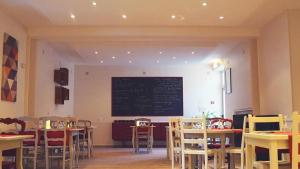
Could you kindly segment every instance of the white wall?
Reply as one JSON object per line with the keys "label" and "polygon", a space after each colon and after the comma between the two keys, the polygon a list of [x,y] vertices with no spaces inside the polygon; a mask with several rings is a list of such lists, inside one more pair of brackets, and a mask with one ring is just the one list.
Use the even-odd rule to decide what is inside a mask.
{"label": "white wall", "polygon": [[232,83],[232,93],[225,95],[225,107],[226,117],[232,118],[232,116],[236,110],[248,108],[254,108],[254,104],[253,100],[254,96],[253,78],[252,71],[252,63],[253,59],[257,54],[255,46],[257,44],[253,41],[248,41],[242,42],[235,47],[222,58],[224,61],[227,67],[232,69],[231,72],[232,73],[231,77]]}
{"label": "white wall", "polygon": [[293,111],[300,111],[300,79],[299,75],[300,69],[300,22],[300,11],[299,9],[297,10],[289,10],[288,13],[289,25],[290,51],[291,67],[292,87],[292,91],[293,107]]}
{"label": "white wall", "polygon": [[[0,117],[14,117],[23,116],[25,112],[24,113],[25,105],[24,101],[25,97],[25,80],[26,58],[26,44],[27,36],[26,29],[21,25],[16,22],[11,18],[5,14],[0,11],[0,61],[0,65],[2,65],[3,57],[3,38],[4,32],[5,32],[11,35],[17,39],[19,47],[19,53],[18,57],[19,61],[18,65],[17,84],[17,100],[15,103],[13,102],[0,101]],[[2,68],[1,66],[0,75],[0,79],[2,79]],[[24,67],[20,67],[23,63]]]}
{"label": "white wall", "polygon": [[289,114],[292,110],[292,92],[291,83],[290,62],[290,58],[288,18],[286,12],[276,18],[268,24],[264,26],[261,32],[259,39],[259,48],[260,52],[259,59],[260,102],[260,108],[261,114],[273,114],[280,113]]}
{"label": "white wall", "polygon": [[[221,77],[219,72],[212,72],[211,69],[202,65],[194,67],[190,66],[182,67],[160,67],[148,68],[126,67],[112,67],[90,66],[75,66],[75,82],[74,109],[75,115],[81,118],[92,120],[97,127],[94,140],[96,145],[112,145],[113,142],[111,138],[111,127],[113,120],[128,119],[133,119],[136,117],[111,117],[111,77],[116,76],[183,76],[184,100],[184,115],[189,117],[200,115],[199,109],[209,111],[221,112]],[[167,121],[169,117],[149,117],[154,121]],[[211,101],[216,102],[211,105]],[[142,74],[146,71],[146,75]]]}
{"label": "white wall", "polygon": [[[47,42],[37,41],[33,49],[35,49],[33,53],[35,54],[34,66],[35,79],[34,86],[34,96],[33,111],[35,116],[38,117],[48,115],[60,115],[58,116],[73,115],[73,99],[74,91],[73,93],[74,83],[74,65],[67,60],[53,49]],[[55,102],[55,91],[54,74],[54,70],[61,67],[65,67],[69,69],[69,84],[66,88],[70,89],[70,100],[65,101],[64,105],[55,105],[54,100]]]}

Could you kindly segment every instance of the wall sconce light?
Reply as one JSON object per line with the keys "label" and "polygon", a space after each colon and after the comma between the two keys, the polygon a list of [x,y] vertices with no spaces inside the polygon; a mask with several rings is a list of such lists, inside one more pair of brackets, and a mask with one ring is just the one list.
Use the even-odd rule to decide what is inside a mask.
{"label": "wall sconce light", "polygon": [[212,64],[212,69],[215,71],[224,71],[225,69],[225,65],[221,59],[217,59],[213,61]]}

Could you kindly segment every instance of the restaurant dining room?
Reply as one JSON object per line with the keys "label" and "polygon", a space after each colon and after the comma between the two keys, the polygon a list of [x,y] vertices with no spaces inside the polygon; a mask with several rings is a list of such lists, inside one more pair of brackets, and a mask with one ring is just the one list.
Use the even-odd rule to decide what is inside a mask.
{"label": "restaurant dining room", "polygon": [[0,117],[0,169],[238,169],[300,169],[300,60],[300,0],[294,0],[102,0],[0,0],[0,78],[1,82]]}

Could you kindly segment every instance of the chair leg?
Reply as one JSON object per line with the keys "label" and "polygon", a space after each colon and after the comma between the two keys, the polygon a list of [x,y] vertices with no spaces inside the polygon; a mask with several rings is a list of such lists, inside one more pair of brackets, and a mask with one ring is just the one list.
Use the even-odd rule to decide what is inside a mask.
{"label": "chair leg", "polygon": [[181,155],[181,169],[185,169],[185,156],[183,152]]}
{"label": "chair leg", "polygon": [[205,157],[205,169],[208,169],[208,155],[206,153],[204,159]]}
{"label": "chair leg", "polygon": [[189,154],[188,157],[188,169],[192,169],[192,165],[193,161],[192,159],[192,155]]}
{"label": "chair leg", "polygon": [[174,162],[175,164],[174,156],[174,152],[175,151],[171,152],[171,163],[172,169],[176,168],[175,167]]}
{"label": "chair leg", "polygon": [[218,155],[216,151],[214,154],[214,168],[217,168],[218,164]]}
{"label": "chair leg", "polygon": [[244,165],[245,167],[244,162],[244,153],[241,153],[241,167],[239,168],[244,169]]}

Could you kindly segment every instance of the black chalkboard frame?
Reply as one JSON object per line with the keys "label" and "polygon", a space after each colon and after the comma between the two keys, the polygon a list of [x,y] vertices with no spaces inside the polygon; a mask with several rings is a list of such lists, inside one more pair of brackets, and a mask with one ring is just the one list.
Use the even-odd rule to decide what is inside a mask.
{"label": "black chalkboard frame", "polygon": [[[142,116],[183,116],[183,109],[184,104],[183,103],[183,77],[165,77],[167,76],[159,77],[148,77],[150,76],[144,77],[128,77],[123,76],[119,77],[111,77],[111,112],[113,117],[120,117],[133,116],[137,117]],[[138,112],[128,111],[127,113],[121,112],[116,112],[116,110],[114,106],[114,80],[119,80],[122,79],[151,79],[149,80],[153,79],[154,81],[159,79],[162,80],[168,80],[173,79],[179,81],[177,85],[179,85],[180,88],[178,93],[177,94],[179,97],[179,102],[174,104],[176,104],[176,109],[174,106],[174,110],[176,111],[159,113],[150,112],[152,113]],[[136,103],[131,103],[131,105],[132,105]]]}

